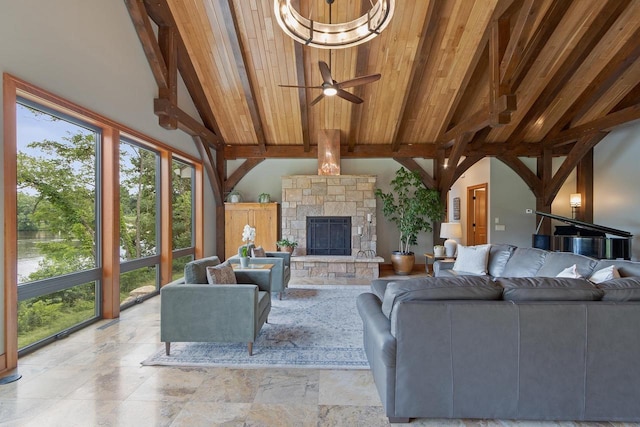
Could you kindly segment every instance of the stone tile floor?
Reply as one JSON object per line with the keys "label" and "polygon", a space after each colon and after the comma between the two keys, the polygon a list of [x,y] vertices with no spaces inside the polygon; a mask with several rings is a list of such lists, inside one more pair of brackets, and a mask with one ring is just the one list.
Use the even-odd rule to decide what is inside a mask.
{"label": "stone tile floor", "polygon": [[[159,298],[155,297],[123,312],[119,321],[102,321],[20,359],[18,372],[23,376],[20,381],[0,386],[0,425],[5,426],[235,426],[388,426],[370,371],[298,369],[256,369],[145,367],[139,363],[163,345],[159,342]],[[609,423],[545,423],[490,420],[442,420],[416,419],[410,424],[417,426],[592,426],[632,425]],[[323,284],[323,279],[306,279],[295,282],[299,284]],[[356,280],[345,280],[341,283],[332,280],[331,284],[362,284]]]}

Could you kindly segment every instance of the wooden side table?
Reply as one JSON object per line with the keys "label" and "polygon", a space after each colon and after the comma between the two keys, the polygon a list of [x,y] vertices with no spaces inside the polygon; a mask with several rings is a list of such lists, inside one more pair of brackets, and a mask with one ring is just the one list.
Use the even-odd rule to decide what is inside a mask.
{"label": "wooden side table", "polygon": [[425,258],[425,269],[427,274],[432,275],[433,273],[433,268],[432,266],[435,261],[439,261],[439,260],[452,262],[456,260],[456,256],[449,257],[447,256],[435,256],[434,254],[430,253],[426,253],[424,254]]}

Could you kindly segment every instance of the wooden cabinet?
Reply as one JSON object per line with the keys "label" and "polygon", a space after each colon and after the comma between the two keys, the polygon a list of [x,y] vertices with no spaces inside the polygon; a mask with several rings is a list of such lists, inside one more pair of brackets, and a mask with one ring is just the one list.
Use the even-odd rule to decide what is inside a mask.
{"label": "wooden cabinet", "polygon": [[268,251],[276,251],[276,242],[279,238],[280,232],[280,205],[277,203],[225,203],[225,259],[238,253],[238,247],[244,244],[242,240],[242,234],[244,226],[248,224],[256,229],[256,235],[255,246],[261,246]]}

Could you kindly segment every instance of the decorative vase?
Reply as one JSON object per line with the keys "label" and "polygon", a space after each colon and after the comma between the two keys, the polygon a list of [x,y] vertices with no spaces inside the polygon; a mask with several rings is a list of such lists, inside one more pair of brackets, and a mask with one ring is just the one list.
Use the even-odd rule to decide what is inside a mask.
{"label": "decorative vase", "polygon": [[249,264],[249,257],[240,257],[240,264],[241,268],[248,268]]}
{"label": "decorative vase", "polygon": [[445,255],[445,247],[441,245],[438,245],[434,246],[434,256],[437,257],[444,257]]}
{"label": "decorative vase", "polygon": [[409,275],[413,268],[415,261],[415,256],[413,252],[406,253],[398,251],[394,251],[391,255],[391,261],[394,271],[398,275]]}

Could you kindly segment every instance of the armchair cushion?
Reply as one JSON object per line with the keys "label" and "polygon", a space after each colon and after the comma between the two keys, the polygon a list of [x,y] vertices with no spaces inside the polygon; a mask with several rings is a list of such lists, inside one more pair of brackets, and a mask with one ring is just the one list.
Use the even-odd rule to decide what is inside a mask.
{"label": "armchair cushion", "polygon": [[214,266],[220,264],[220,259],[216,256],[210,256],[212,257],[203,258],[196,260],[190,262],[185,265],[184,272],[185,283],[190,284],[208,284],[206,268],[210,266]]}
{"label": "armchair cushion", "polygon": [[266,257],[266,253],[263,247],[261,246],[259,246],[252,249],[251,257]]}
{"label": "armchair cushion", "polygon": [[218,284],[237,284],[235,273],[231,265],[227,263],[223,263],[216,266],[210,266],[206,268],[207,278],[208,283],[213,285]]}

